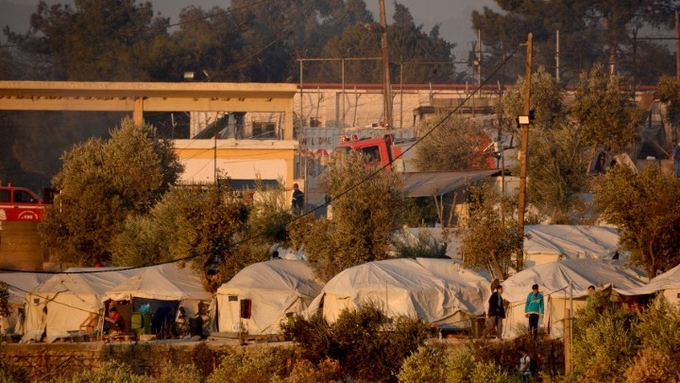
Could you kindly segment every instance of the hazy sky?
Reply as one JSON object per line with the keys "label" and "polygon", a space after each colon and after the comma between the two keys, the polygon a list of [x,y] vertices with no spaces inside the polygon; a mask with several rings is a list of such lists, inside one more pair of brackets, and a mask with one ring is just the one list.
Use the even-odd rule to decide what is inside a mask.
{"label": "hazy sky", "polygon": [[[399,0],[398,2],[408,7],[418,25],[423,25],[425,31],[429,32],[433,25],[440,24],[440,32],[443,38],[456,44],[454,54],[459,58],[465,58],[471,47],[472,42],[477,39],[471,28],[471,13],[473,9],[482,10],[485,5],[495,8],[494,0]],[[0,29],[8,25],[13,31],[24,32],[28,29],[30,15],[35,11],[38,0],[0,0]],[[195,5],[207,9],[218,6],[226,9],[231,2],[227,0],[152,0],[155,12],[159,12],[162,16],[171,18],[171,22],[176,22],[180,11],[184,6]],[[374,15],[375,19],[379,21],[378,10],[378,0],[364,0]],[[394,0],[385,0],[389,24],[393,11]],[[69,2],[66,0],[45,0],[47,4],[64,3]],[[5,41],[4,34],[1,41]]]}

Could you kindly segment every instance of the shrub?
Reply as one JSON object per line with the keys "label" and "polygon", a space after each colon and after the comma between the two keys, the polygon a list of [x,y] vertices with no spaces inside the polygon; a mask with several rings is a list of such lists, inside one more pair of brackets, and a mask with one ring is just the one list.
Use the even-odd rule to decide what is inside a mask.
{"label": "shrub", "polygon": [[251,352],[240,354],[230,354],[223,357],[221,363],[207,380],[208,383],[268,383],[275,377],[284,375],[285,366],[288,361],[288,357],[283,350],[274,348],[270,349],[260,348]]}
{"label": "shrub", "polygon": [[194,364],[185,364],[179,365],[167,364],[161,370],[160,377],[154,379],[154,383],[184,383],[188,382],[197,383],[201,383],[205,381],[205,378]]}
{"label": "shrub", "polygon": [[471,350],[467,348],[458,348],[450,354],[446,360],[446,383],[470,382],[475,368],[475,364],[473,360],[473,356]]}
{"label": "shrub", "polygon": [[680,382],[680,368],[671,361],[671,356],[657,349],[649,348],[644,348],[639,354],[634,363],[625,372],[626,383],[666,382]]}
{"label": "shrub", "polygon": [[201,374],[205,377],[209,376],[213,371],[217,356],[205,343],[198,343],[194,348],[192,352],[192,361],[194,365]]}
{"label": "shrub", "polygon": [[151,379],[146,376],[136,374],[132,368],[126,364],[113,361],[103,363],[98,371],[86,371],[76,375],[71,378],[58,378],[50,381],[54,383],[138,383],[145,383]]}
{"label": "shrub", "polygon": [[680,365],[680,308],[676,305],[669,305],[665,298],[661,294],[653,303],[641,317],[639,322],[635,326],[635,330],[641,341],[642,347],[653,349],[671,357],[671,361],[676,365]]}
{"label": "shrub", "polygon": [[0,382],[5,383],[27,383],[30,381],[28,373],[24,368],[4,358],[0,359]]}
{"label": "shrub", "polygon": [[285,335],[300,345],[303,357],[316,364],[325,359],[330,358],[338,361],[343,368],[345,374],[358,380],[375,381],[396,381],[396,376],[404,360],[413,352],[423,345],[428,331],[427,325],[418,319],[408,318],[397,318],[391,323],[376,304],[368,302],[357,310],[347,310],[342,312],[336,323],[330,325],[319,315],[306,319],[298,317],[294,321],[283,326]]}
{"label": "shrub", "polygon": [[446,370],[446,358],[445,349],[440,346],[420,346],[417,352],[411,354],[404,362],[398,375],[399,382],[409,383],[432,382],[441,382],[445,380]]}
{"label": "shrub", "polygon": [[471,377],[471,383],[502,383],[521,382],[517,376],[509,374],[503,371],[501,367],[490,361],[483,363],[477,363]]}
{"label": "shrub", "polygon": [[332,359],[325,359],[317,366],[311,362],[305,359],[298,359],[293,366],[291,373],[286,379],[278,379],[276,378],[271,381],[274,383],[313,383],[322,382],[329,383],[342,382],[342,377],[341,367],[338,362]]}
{"label": "shrub", "polygon": [[[636,314],[626,310],[617,305],[608,304],[609,300],[606,293],[599,296],[584,309],[577,312],[572,355],[574,374],[580,378],[589,381],[602,381],[615,382],[622,381],[624,373],[632,361],[637,351],[639,340],[633,330],[634,325],[638,318]],[[596,311],[599,306],[602,310],[598,315]]]}

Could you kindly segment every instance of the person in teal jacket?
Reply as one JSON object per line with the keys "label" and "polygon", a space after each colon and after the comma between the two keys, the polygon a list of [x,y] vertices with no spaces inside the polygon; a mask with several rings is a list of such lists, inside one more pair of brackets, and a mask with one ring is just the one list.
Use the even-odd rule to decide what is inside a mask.
{"label": "person in teal jacket", "polygon": [[525,308],[525,315],[529,320],[529,327],[531,336],[535,339],[538,333],[538,325],[539,317],[544,314],[544,299],[542,293],[539,292],[539,288],[537,284],[532,285],[532,293],[531,291],[527,297]]}

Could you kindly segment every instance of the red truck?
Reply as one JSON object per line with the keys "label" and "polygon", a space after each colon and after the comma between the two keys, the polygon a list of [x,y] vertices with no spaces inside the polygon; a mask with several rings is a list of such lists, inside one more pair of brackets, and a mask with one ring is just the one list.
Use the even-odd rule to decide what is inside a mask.
{"label": "red truck", "polygon": [[[354,136],[348,138],[343,136],[342,140],[342,144],[335,149],[335,153],[347,154],[351,151],[361,152],[367,160],[369,166],[385,166],[391,164],[394,170],[400,172],[405,171],[404,166],[404,161],[401,157],[402,153],[402,145],[405,143],[394,143],[394,137],[390,134],[385,134],[383,137],[360,139]],[[416,141],[408,140],[406,145],[410,146]]]}
{"label": "red truck", "polygon": [[45,202],[30,190],[26,188],[13,186],[10,182],[7,186],[0,186],[0,220],[11,221],[27,221],[38,222],[42,220],[45,210]]}

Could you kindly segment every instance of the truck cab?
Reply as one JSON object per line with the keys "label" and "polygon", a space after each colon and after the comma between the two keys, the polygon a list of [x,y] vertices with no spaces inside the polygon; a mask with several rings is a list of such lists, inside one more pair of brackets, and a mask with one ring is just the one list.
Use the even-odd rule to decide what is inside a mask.
{"label": "truck cab", "polygon": [[353,136],[348,138],[343,137],[343,143],[335,149],[335,153],[341,155],[347,154],[351,151],[358,152],[364,155],[368,167],[384,166],[395,165],[394,160],[401,156],[401,148],[394,145],[393,135],[387,134],[382,137],[362,139]]}
{"label": "truck cab", "polygon": [[7,221],[28,221],[37,222],[41,221],[44,215],[45,205],[41,199],[29,189],[21,187],[14,187],[11,183],[6,186],[0,186],[0,219]]}

